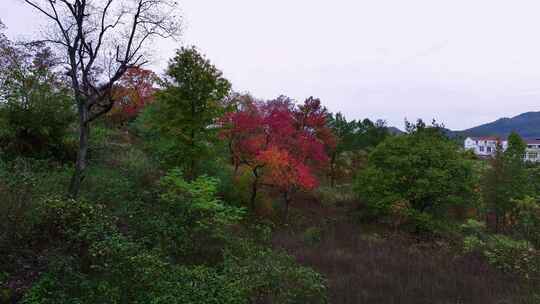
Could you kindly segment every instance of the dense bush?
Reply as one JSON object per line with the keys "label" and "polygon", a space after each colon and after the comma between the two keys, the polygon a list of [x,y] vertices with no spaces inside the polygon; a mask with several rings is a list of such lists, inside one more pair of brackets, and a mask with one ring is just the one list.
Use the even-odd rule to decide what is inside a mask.
{"label": "dense bush", "polygon": [[[57,193],[62,193],[64,184],[69,180],[69,170],[57,163],[31,158],[17,158],[9,161],[0,159],[0,259],[7,261],[8,257],[6,255],[16,256],[18,253],[17,249],[25,243],[24,239],[32,230],[32,226],[29,222],[29,214],[32,213],[42,196]],[[0,273],[2,270],[2,265],[0,265]],[[9,262],[4,265],[9,266]]]}
{"label": "dense bush", "polygon": [[75,117],[71,94],[60,75],[54,72],[55,62],[50,49],[31,49],[10,45],[0,48],[1,56],[7,59],[7,65],[0,67],[0,149],[11,155],[27,155],[44,157],[53,155],[61,159],[70,158],[73,154],[65,142],[70,124],[74,121]]}
{"label": "dense bush", "polygon": [[525,240],[517,240],[504,235],[492,234],[487,233],[485,225],[474,220],[469,220],[466,224],[462,225],[462,229],[466,236],[464,239],[464,248],[466,252],[479,252],[485,257],[490,264],[505,272],[518,275],[523,278],[540,284],[540,252],[529,242]]}
{"label": "dense bush", "polygon": [[224,268],[229,277],[238,280],[238,286],[246,290],[250,297],[252,303],[273,303],[278,304],[299,303],[326,303],[326,283],[322,276],[310,268],[299,266],[291,256],[284,253],[276,252],[264,247],[258,246],[248,241],[237,243],[235,247],[227,251]]}
{"label": "dense bush", "polygon": [[315,190],[315,195],[317,198],[323,205],[328,206],[337,206],[350,203],[356,201],[356,195],[352,189],[352,185],[340,185],[335,187],[321,186]]}
{"label": "dense bush", "polygon": [[178,260],[197,262],[204,260],[209,261],[219,257],[223,244],[227,239],[229,228],[240,221],[244,213],[243,209],[226,205],[216,197],[217,183],[215,179],[207,177],[200,177],[190,183],[185,180],[180,170],[173,170],[161,179],[160,186],[162,190],[153,206],[147,206],[144,202],[134,203],[130,208],[132,224],[139,231],[140,237],[144,239],[152,246],[158,247],[166,254]]}
{"label": "dense bush", "polygon": [[490,165],[484,173],[481,180],[482,200],[484,207],[489,214],[493,215],[494,219],[488,222],[490,228],[498,233],[509,229],[508,218],[516,206],[515,201],[525,198],[528,193],[527,174],[523,160],[526,148],[526,144],[516,133],[512,133],[508,139],[508,146],[505,151],[500,142],[497,145],[494,156],[489,161]]}
{"label": "dense bush", "polygon": [[515,201],[515,207],[513,211],[513,220],[512,231],[514,236],[530,241],[536,248],[540,248],[540,201],[531,197],[527,197],[523,199]]}
{"label": "dense bush", "polygon": [[426,127],[421,125],[410,134],[389,138],[377,146],[369,156],[368,166],[360,172],[356,179],[355,188],[364,205],[367,217],[376,218],[392,214],[393,210],[398,209],[401,215],[425,227],[425,222],[429,217],[440,218],[445,215],[450,206],[464,206],[473,200],[474,179],[471,164],[458,151],[456,146],[434,127]]}
{"label": "dense bush", "polygon": [[243,303],[240,293],[235,291],[225,277],[215,270],[203,267],[185,267],[172,265],[156,251],[144,248],[120,233],[115,225],[115,219],[107,215],[103,206],[95,205],[79,201],[51,198],[43,201],[36,213],[35,231],[41,232],[36,238],[42,242],[55,242],[55,251],[50,253],[48,269],[24,296],[23,303]]}
{"label": "dense bush", "polygon": [[[293,258],[232,235],[230,227],[238,222],[243,214],[242,209],[228,206],[216,198],[217,180],[203,176],[191,182],[185,182],[180,171],[174,170],[164,177],[157,188],[146,196],[144,202],[124,202],[126,208],[116,211],[106,204],[84,200],[64,199],[41,190],[41,173],[49,169],[46,161],[20,160],[15,163],[3,163],[0,178],[3,183],[2,194],[6,194],[5,184],[28,204],[22,205],[23,210],[15,216],[9,213],[10,221],[17,221],[1,235],[0,256],[4,262],[0,267],[0,298],[10,302],[22,296],[22,303],[248,303],[256,299],[271,299],[273,303],[302,303],[306,301],[317,303],[324,298],[323,280],[313,271],[296,265]],[[98,172],[101,179],[119,179],[102,169],[90,172],[90,178]],[[85,197],[107,200],[103,197],[85,193]],[[7,168],[20,168],[19,175],[11,173]],[[21,194],[35,185],[39,191],[27,191],[28,197]],[[118,191],[129,191],[121,186]],[[89,185],[94,191],[94,184],[90,181]],[[122,201],[125,194],[119,193]]]}

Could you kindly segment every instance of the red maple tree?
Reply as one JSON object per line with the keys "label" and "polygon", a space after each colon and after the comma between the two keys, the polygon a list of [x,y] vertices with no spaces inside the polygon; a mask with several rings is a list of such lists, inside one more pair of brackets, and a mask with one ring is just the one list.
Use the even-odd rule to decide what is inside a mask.
{"label": "red maple tree", "polygon": [[327,110],[321,106],[320,100],[310,97],[302,105],[296,106],[290,98],[281,96],[276,99],[266,102],[257,101],[252,99],[244,100],[237,111],[229,113],[222,119],[223,128],[221,133],[221,137],[228,140],[232,162],[235,167],[245,166],[249,168],[253,175],[251,198],[250,202],[253,209],[259,185],[270,186],[278,190],[283,196],[285,203],[285,215],[287,214],[292,194],[299,190],[310,190],[318,186],[317,171],[325,166],[328,161],[327,150],[335,144],[334,137],[326,125]]}
{"label": "red maple tree", "polygon": [[156,74],[152,71],[140,68],[129,68],[119,81],[117,86],[114,89],[113,96],[116,101],[108,115],[109,119],[113,122],[119,124],[124,123],[133,119],[141,112],[144,107],[154,101],[154,95],[157,90],[156,85],[158,78]]}

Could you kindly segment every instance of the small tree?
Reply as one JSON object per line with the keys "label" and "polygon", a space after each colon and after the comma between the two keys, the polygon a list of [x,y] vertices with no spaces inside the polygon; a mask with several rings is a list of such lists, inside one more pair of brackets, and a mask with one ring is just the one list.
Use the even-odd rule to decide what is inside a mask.
{"label": "small tree", "polygon": [[64,53],[64,66],[71,81],[70,83],[79,115],[79,146],[75,168],[69,189],[70,196],[77,197],[83,180],[86,167],[91,122],[95,120],[111,110],[115,102],[113,94],[114,85],[130,67],[138,67],[148,62],[148,45],[154,37],[172,37],[179,33],[179,28],[174,15],[176,3],[168,0],[135,0],[131,1],[111,0],[23,0],[30,6],[36,9],[51,21],[51,34],[42,40],[56,47],[59,53]]}
{"label": "small tree", "polygon": [[254,101],[243,104],[239,110],[226,115],[222,121],[223,127],[221,134],[229,143],[231,158],[235,167],[245,165],[253,172],[252,190],[250,202],[253,209],[259,185],[265,185],[277,189],[284,197],[286,216],[292,194],[298,190],[306,190],[313,189],[317,184],[316,171],[323,168],[328,162],[327,147],[332,147],[334,141],[333,136],[327,126],[326,119],[328,115],[318,99],[309,98],[301,105],[295,106],[291,99],[281,95],[278,99],[267,102],[258,102]]}
{"label": "small tree", "polygon": [[195,178],[198,172],[198,165],[201,158],[209,153],[212,143],[216,140],[217,130],[215,126],[218,119],[226,110],[221,101],[228,95],[231,85],[228,80],[224,78],[221,72],[193,47],[178,50],[175,57],[170,61],[167,73],[168,78],[164,81],[162,90],[156,94],[156,106],[154,110],[151,124],[159,133],[168,138],[174,143],[170,151],[177,159],[181,159],[182,164],[175,164],[184,166],[187,179],[191,180]]}
{"label": "small tree", "polygon": [[114,90],[113,95],[116,102],[111,110],[107,115],[109,120],[117,124],[122,124],[133,120],[144,108],[146,106],[154,101],[154,96],[157,91],[157,87],[156,86],[159,79],[155,73],[149,70],[138,68],[129,68],[119,81]]}
{"label": "small tree", "polygon": [[[482,188],[482,192],[484,203],[488,212],[492,212],[495,216],[495,220],[492,226],[494,231],[499,232],[506,224],[506,217],[515,207],[515,201],[524,198],[527,193],[527,178],[524,160],[526,146],[522,139],[516,133],[512,133],[508,139],[508,146],[505,152],[499,140],[494,155],[490,160],[490,166],[483,176]],[[489,224],[489,217],[486,217],[487,224]]]}
{"label": "small tree", "polygon": [[527,180],[525,162],[524,162],[527,145],[517,133],[513,132],[508,136],[508,147],[504,154],[505,161],[509,172],[508,173],[511,177],[509,187],[511,188],[510,192],[514,193],[516,198],[523,198],[527,191]]}
{"label": "small tree", "polygon": [[390,214],[391,210],[405,206],[408,214],[420,219],[444,214],[449,206],[468,204],[473,196],[473,176],[471,164],[465,160],[453,143],[433,127],[427,127],[421,122],[410,129],[410,134],[388,138],[380,144],[370,153],[367,168],[359,173],[356,180],[355,188],[371,215],[376,217]]}
{"label": "small tree", "polygon": [[330,159],[329,168],[330,185],[334,187],[336,178],[340,173],[351,169],[351,164],[346,162],[346,158],[351,154],[356,154],[362,150],[367,150],[375,147],[386,138],[389,134],[384,121],[378,121],[375,123],[368,119],[360,121],[353,120],[349,121],[340,113],[328,116],[328,125],[335,137],[335,142],[334,149],[330,149]]}

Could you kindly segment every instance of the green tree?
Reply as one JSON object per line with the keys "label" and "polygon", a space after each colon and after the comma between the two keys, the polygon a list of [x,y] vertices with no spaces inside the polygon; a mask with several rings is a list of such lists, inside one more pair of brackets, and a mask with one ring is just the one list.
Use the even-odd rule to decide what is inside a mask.
{"label": "green tree", "polygon": [[13,155],[50,156],[65,157],[64,141],[68,128],[75,118],[75,114],[72,97],[65,80],[59,73],[55,72],[57,64],[50,50],[39,45],[28,47],[13,44],[4,38],[0,46],[0,55],[2,59],[0,65],[0,149]]}
{"label": "green tree", "polygon": [[195,47],[178,49],[175,57],[170,61],[166,78],[163,84],[164,89],[157,93],[155,106],[151,120],[151,125],[163,136],[172,140],[169,152],[176,160],[175,165],[182,166],[189,181],[197,177],[199,161],[210,154],[212,143],[216,141],[217,130],[215,126],[217,118],[224,114],[225,108],[221,101],[226,97],[232,85],[223,77],[222,72],[215,67],[211,62],[198,52]]}
{"label": "green tree", "polygon": [[345,175],[343,171],[346,171],[351,168],[351,162],[352,154],[356,154],[363,150],[368,150],[376,146],[381,142],[389,135],[388,130],[384,121],[380,120],[375,123],[368,119],[360,121],[353,120],[348,122],[344,115],[340,113],[336,113],[335,115],[331,114],[328,117],[328,126],[332,131],[336,138],[336,144],[334,149],[331,149],[330,158],[329,178],[331,186],[333,187],[338,176]]}
{"label": "green tree", "polygon": [[388,138],[389,132],[385,120],[378,120],[374,122],[368,119],[364,119],[363,121],[357,123],[358,127],[356,143],[357,147],[363,149],[368,149],[373,148],[383,141],[387,136]]}
{"label": "green tree", "polygon": [[512,193],[512,199],[523,199],[528,192],[526,163],[524,161],[527,145],[517,133],[513,132],[508,138],[508,147],[504,154],[508,173],[510,177],[508,187],[509,185],[509,193]]}
{"label": "green tree", "polygon": [[343,114],[337,112],[335,115],[331,114],[328,117],[328,124],[336,138],[336,143],[335,148],[330,152],[329,173],[330,185],[333,187],[338,174],[341,158],[344,153],[355,149],[355,133],[357,129],[357,123],[355,120],[351,121],[347,121]]}
{"label": "green tree", "polygon": [[408,135],[390,137],[377,146],[369,155],[367,168],[358,174],[355,184],[355,188],[361,199],[366,205],[369,215],[375,217],[387,215],[397,208],[405,206],[405,213],[413,219],[426,220],[444,215],[447,207],[463,205],[471,201],[474,186],[472,166],[458,151],[457,146],[437,130],[437,126],[427,127],[421,121],[410,130]]}
{"label": "green tree", "polygon": [[118,0],[96,1],[86,1],[24,0],[25,4],[39,12],[50,24],[43,41],[54,46],[63,57],[61,61],[65,72],[70,79],[69,83],[78,114],[79,145],[75,167],[69,188],[69,195],[75,198],[79,196],[82,181],[84,180],[88,157],[91,123],[111,110],[116,101],[113,95],[115,85],[129,68],[142,66],[148,62],[148,56],[153,38],[159,37],[164,38],[179,35],[179,28],[175,13],[178,2],[166,0],[154,1],[143,0],[125,1]]}
{"label": "green tree", "polygon": [[[490,159],[490,166],[486,171],[482,180],[482,194],[486,210],[489,213],[494,214],[495,220],[491,226],[493,230],[498,231],[505,227],[507,215],[515,208],[515,200],[523,199],[526,195],[528,191],[528,180],[524,160],[526,145],[522,139],[516,133],[512,133],[508,139],[508,148],[504,151],[500,141],[497,145],[494,156]],[[489,222],[489,216],[485,219]]]}

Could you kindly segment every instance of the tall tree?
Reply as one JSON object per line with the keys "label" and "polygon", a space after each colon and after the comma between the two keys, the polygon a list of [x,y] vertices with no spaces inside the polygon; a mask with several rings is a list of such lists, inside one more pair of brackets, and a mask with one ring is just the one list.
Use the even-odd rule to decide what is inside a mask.
{"label": "tall tree", "polygon": [[338,172],[338,165],[341,155],[347,151],[351,151],[355,149],[355,133],[357,129],[357,123],[355,120],[351,121],[347,121],[345,117],[341,113],[337,113],[334,115],[330,114],[328,118],[328,126],[332,131],[336,138],[336,144],[334,150],[333,148],[330,153],[329,172],[330,185],[334,187]]}
{"label": "tall tree", "polygon": [[190,181],[197,176],[199,159],[209,152],[209,147],[216,137],[218,130],[214,127],[218,118],[223,115],[225,108],[222,101],[229,93],[231,86],[230,82],[224,78],[221,71],[219,70],[194,47],[178,49],[175,57],[170,61],[162,90],[156,94],[156,106],[153,121],[153,125],[165,136],[172,139],[177,144],[174,148],[179,155],[186,172],[186,176]]}
{"label": "tall tree", "polygon": [[[490,166],[488,170],[484,173],[481,184],[482,188],[482,195],[486,210],[486,224],[491,226],[493,230],[498,231],[501,224],[501,220],[511,202],[505,185],[508,185],[509,177],[506,169],[503,146],[499,139],[496,146],[495,153],[489,162]],[[495,215],[493,226],[490,223],[490,213]]]}
{"label": "tall tree", "polygon": [[509,185],[516,198],[523,198],[527,191],[527,174],[525,166],[525,156],[527,144],[523,140],[517,133],[513,132],[508,136],[508,145],[507,149],[504,154],[509,173],[511,177],[510,183]]}
{"label": "tall tree", "polygon": [[[482,186],[482,192],[485,204],[488,212],[492,212],[495,216],[495,220],[491,227],[497,232],[505,228],[507,215],[514,209],[516,200],[522,199],[526,196],[528,188],[527,173],[525,166],[524,160],[526,145],[518,134],[512,133],[508,139],[508,146],[505,152],[503,149],[502,144],[498,142],[495,154],[490,161],[490,167],[484,174]],[[486,219],[489,225],[489,217]]]}
{"label": "tall tree", "polygon": [[156,37],[172,37],[180,33],[176,16],[174,16],[176,3],[168,0],[136,0],[130,1],[112,0],[24,0],[28,5],[36,9],[50,20],[52,24],[50,36],[42,40],[53,45],[65,56],[64,66],[71,80],[71,84],[79,116],[79,146],[75,168],[69,189],[70,196],[77,198],[87,165],[87,156],[91,122],[109,111],[114,105],[113,91],[114,85],[130,67],[138,67],[148,62],[148,44]]}

